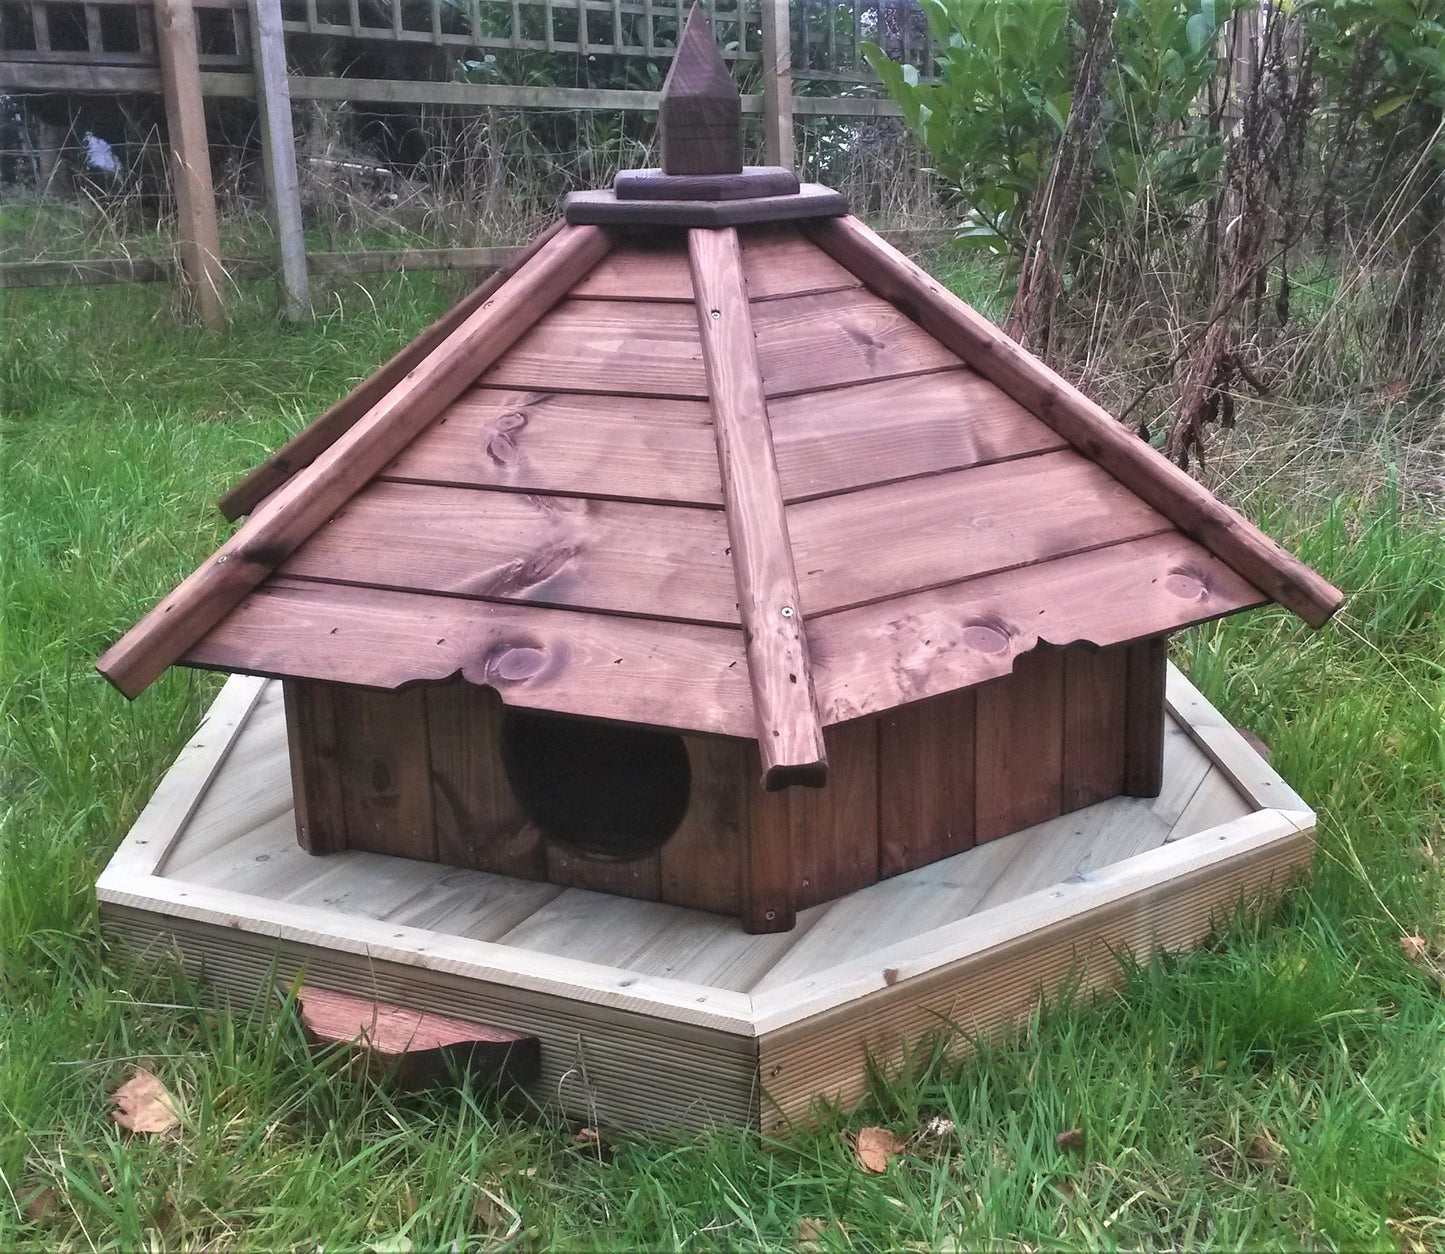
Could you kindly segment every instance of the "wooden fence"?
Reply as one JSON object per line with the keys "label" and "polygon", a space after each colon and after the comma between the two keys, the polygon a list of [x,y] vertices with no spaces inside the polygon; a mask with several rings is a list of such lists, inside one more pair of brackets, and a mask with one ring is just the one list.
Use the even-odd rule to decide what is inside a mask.
{"label": "wooden fence", "polygon": [[[0,0],[0,92],[143,93],[164,95],[178,213],[178,254],[202,319],[213,325],[222,322],[225,275],[252,272],[256,262],[227,263],[220,256],[203,106],[206,96],[255,100],[261,121],[263,159],[287,309],[297,317],[309,306],[308,273],[334,271],[340,262],[306,256],[303,239],[292,124],[293,99],[427,105],[654,111],[656,92],[411,79],[370,79],[290,73],[287,40],[375,41],[436,47],[453,59],[466,51],[506,50],[661,60],[670,58],[688,0]],[[767,161],[792,166],[795,119],[801,116],[893,117],[898,110],[878,95],[841,94],[870,78],[859,49],[866,38],[930,71],[928,33],[918,0],[703,0],[724,53],[761,90],[744,96],[744,111],[761,117]],[[0,287],[171,277],[166,263],[104,259],[80,263],[24,263],[0,266]],[[458,263],[438,255],[488,250],[409,250],[355,263],[357,270]],[[797,94],[800,79],[810,93],[831,84],[833,95]]]}

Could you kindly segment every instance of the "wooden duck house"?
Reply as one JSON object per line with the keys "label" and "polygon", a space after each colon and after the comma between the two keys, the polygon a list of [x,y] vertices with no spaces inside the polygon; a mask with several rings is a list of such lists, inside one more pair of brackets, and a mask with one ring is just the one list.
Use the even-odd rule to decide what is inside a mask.
{"label": "wooden duck house", "polygon": [[662,97],[664,170],[622,177],[613,191],[578,195],[515,271],[439,324],[356,405],[293,440],[230,503],[251,513],[237,533],[100,660],[100,670],[131,697],[174,662],[283,679],[299,843],[315,855],[359,848],[738,915],[750,931],[788,930],[799,910],[1114,795],[1155,796],[1161,785],[1168,633],[1275,599],[1318,625],[1341,596],[847,214],[840,196],[772,169],[741,169],[738,95],[696,8]]}
{"label": "wooden duck house", "polygon": [[1314,814],[1165,661],[1171,631],[1274,600],[1319,626],[1342,596],[852,217],[838,195],[778,169],[742,168],[737,96],[695,8],[661,100],[664,167],[570,199],[561,223],[228,493],[221,508],[245,524],[99,661],[100,671],[132,697],[174,663],[237,672],[98,884],[105,926],[139,945],[165,944],[234,993],[293,978],[386,1003],[386,1023],[438,1013],[437,1042],[533,1039],[539,1091],[587,1117],[634,1125],[793,1119],[819,1094],[847,1100],[862,1090],[865,1052],[885,1063],[944,1021],[978,1033],[1029,1014],[1042,987],[1107,985],[1121,953],[1198,942],[1216,915],[1308,865]]}

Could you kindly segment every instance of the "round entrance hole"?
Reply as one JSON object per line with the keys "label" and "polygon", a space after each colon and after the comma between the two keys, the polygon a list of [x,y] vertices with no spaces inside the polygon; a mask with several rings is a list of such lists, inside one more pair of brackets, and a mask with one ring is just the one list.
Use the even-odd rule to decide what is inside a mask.
{"label": "round entrance hole", "polygon": [[689,805],[692,775],[686,746],[678,734],[624,725],[595,722],[565,716],[506,709],[502,729],[502,756],[507,779],[525,815],[549,838],[588,856],[620,860],[643,856],[659,849],[680,825]]}

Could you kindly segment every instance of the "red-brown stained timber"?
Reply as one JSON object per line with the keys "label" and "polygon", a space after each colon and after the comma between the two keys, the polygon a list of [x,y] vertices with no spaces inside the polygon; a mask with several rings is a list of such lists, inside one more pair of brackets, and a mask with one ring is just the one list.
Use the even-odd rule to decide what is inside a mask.
{"label": "red-brown stained timber", "polygon": [[750,300],[757,302],[792,296],[822,293],[861,287],[860,281],[805,237],[793,226],[759,226],[740,231],[744,276]]}
{"label": "red-brown stained timber", "polygon": [[496,689],[507,705],[746,738],[757,734],[741,631],[682,623],[659,624],[634,618],[275,578],[259,588],[184,656],[188,664],[217,669],[302,677],[385,688],[457,676]]}
{"label": "red-brown stained timber", "polygon": [[341,438],[265,502],[240,530],[100,659],[96,668],[129,698],[137,695],[241,601],[363,485],[393,459],[407,443],[476,380],[477,373],[503,353],[612,246],[606,232],[590,228],[570,228],[556,235],[506,284],[487,300]]}
{"label": "red-brown stained timber", "polygon": [[798,782],[818,786],[826,780],[827,758],[814,693],[788,531],[771,439],[736,231],[691,231],[689,253],[713,412],[754,704],[765,788],[778,789]]}
{"label": "red-brown stained timber", "polygon": [[893,876],[966,850],[974,845],[975,819],[975,689],[966,689],[887,712],[880,716],[879,775],[879,879]]}
{"label": "red-brown stained timber", "polygon": [[704,401],[474,388],[462,396],[383,471],[379,479],[719,506],[722,496],[710,406]]}
{"label": "red-brown stained timber", "polygon": [[344,801],[340,787],[337,735],[332,685],[301,680],[284,680],[283,692],[298,844],[309,853],[319,855],[338,852],[346,848],[346,825]]}
{"label": "red-brown stained timber", "polygon": [[220,497],[216,504],[224,516],[232,521],[248,513],[299,470],[313,462],[465,320],[565,225],[560,219],[536,237],[504,267],[494,273],[342,399],[334,404]]}
{"label": "red-brown stained timber", "polygon": [[429,861],[437,860],[436,827],[433,813],[430,756],[424,688],[417,687],[389,694],[339,684],[333,693],[340,771],[340,788],[346,820],[346,847]]}
{"label": "red-brown stained timber", "polygon": [[1009,679],[980,686],[976,691],[976,773],[975,777],[976,841],[981,844],[1061,814],[1063,736],[1064,652],[1045,646],[1018,657]]}
{"label": "red-brown stained timber", "polygon": [[727,522],[720,510],[457,488],[375,482],[364,488],[290,558],[279,574],[367,586],[634,614],[644,617],[738,624],[737,590],[729,556]]}
{"label": "red-brown stained timber", "polygon": [[1173,530],[1165,519],[1106,472],[1070,449],[900,482],[789,506],[788,520],[804,613],[810,616],[1126,540]]}
{"label": "red-brown stained timber", "polygon": [[825,723],[843,721],[1008,674],[1015,658],[1042,640],[1058,645],[1087,641],[1102,647],[1127,642],[1264,603],[1268,599],[1206,550],[1177,532],[1170,532],[810,619],[808,627],[816,688]]}
{"label": "red-brown stained timber", "polygon": [[685,738],[691,773],[691,791],[688,809],[680,826],[659,851],[661,900],[671,903],[728,914],[739,914],[743,908],[748,840],[749,800],[756,790],[755,779],[749,775],[750,746],[744,741],[713,737],[690,736]]}
{"label": "red-brown stained timber", "polygon": [[1315,627],[1323,624],[1343,602],[1343,594],[1140,439],[856,219],[849,217],[811,222],[803,228],[811,238],[880,295],[916,320],[921,326],[1165,515],[1179,528],[1274,599]]}
{"label": "red-brown stained timber", "polygon": [[586,890],[655,901],[660,899],[660,856],[657,852],[630,859],[603,859],[574,852],[557,842],[549,842],[546,849],[547,867],[546,880],[551,883]]}
{"label": "red-brown stained timber", "polygon": [[1067,448],[1069,444],[996,387],[961,365],[954,370],[889,379],[770,400],[768,409],[785,500],[792,502],[861,487]]}
{"label": "red-brown stained timber", "polygon": [[1163,780],[1163,748],[1165,724],[1165,689],[1167,677],[1167,636],[1163,634],[1132,644],[1128,650],[1125,726],[1125,755],[1123,793],[1130,796],[1153,797],[1161,792]]}
{"label": "red-brown stained timber", "polygon": [[801,187],[793,171],[777,166],[745,166],[736,173],[679,175],[657,169],[638,169],[619,172],[614,181],[613,190],[618,200],[693,200],[710,201],[748,199],[769,196],[797,195]]}
{"label": "red-brown stained timber", "polygon": [[534,1081],[540,1073],[541,1052],[539,1038],[453,1018],[410,1010],[388,1003],[303,985],[296,994],[297,1007],[307,1041],[319,1048],[351,1043],[380,1065],[403,1087],[418,1088],[446,1083],[462,1072],[475,1079],[500,1085],[522,1085]]}
{"label": "red-brown stained timber", "polygon": [[1082,645],[1065,650],[1063,778],[1062,810],[1066,813],[1119,795],[1124,791],[1125,757],[1125,714],[1128,646],[1097,650]]}

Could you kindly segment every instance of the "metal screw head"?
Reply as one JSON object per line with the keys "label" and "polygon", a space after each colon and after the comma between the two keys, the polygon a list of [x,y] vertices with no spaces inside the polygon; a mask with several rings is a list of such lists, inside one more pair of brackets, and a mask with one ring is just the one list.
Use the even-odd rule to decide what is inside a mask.
{"label": "metal screw head", "polygon": [[710,310],[710,315],[713,320],[719,320],[721,315],[720,314],[720,310],[716,309]]}
{"label": "metal screw head", "polygon": [[794,616],[794,609],[790,606],[786,606],[782,608],[781,613],[784,618],[790,618]]}
{"label": "metal screw head", "polygon": [[766,921],[772,921],[775,917],[775,911],[771,910],[766,911],[764,916]]}

